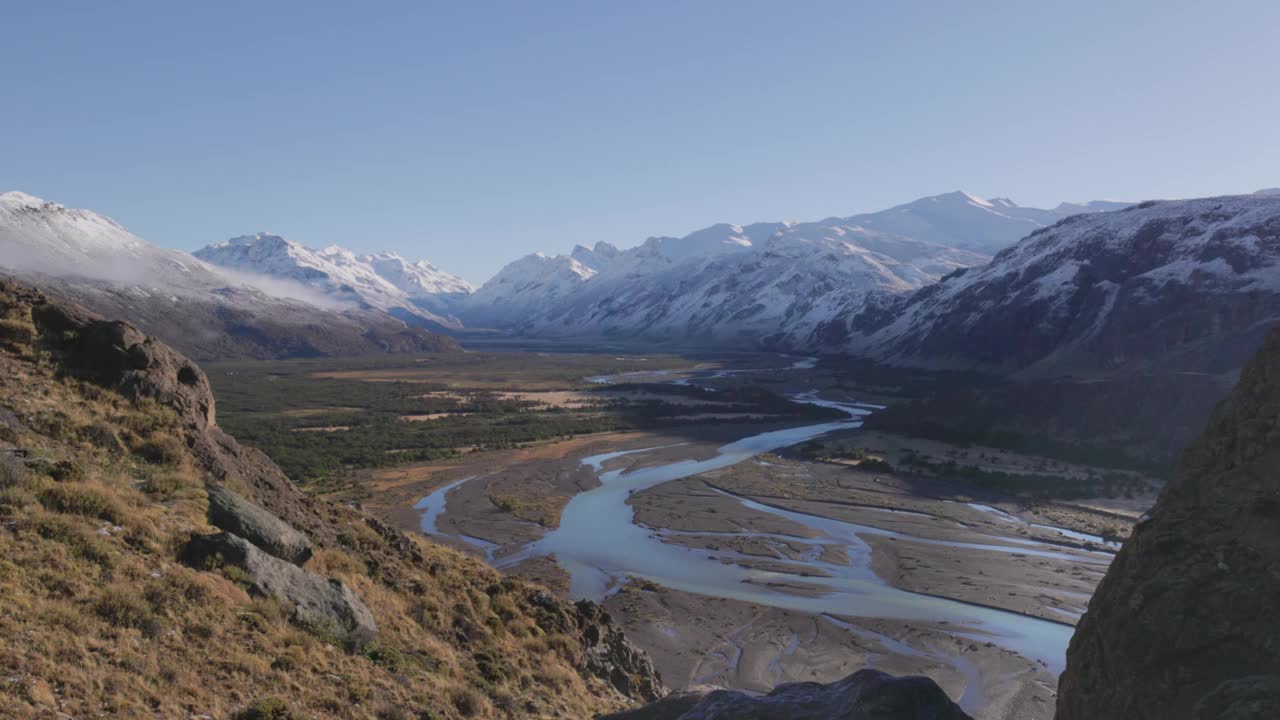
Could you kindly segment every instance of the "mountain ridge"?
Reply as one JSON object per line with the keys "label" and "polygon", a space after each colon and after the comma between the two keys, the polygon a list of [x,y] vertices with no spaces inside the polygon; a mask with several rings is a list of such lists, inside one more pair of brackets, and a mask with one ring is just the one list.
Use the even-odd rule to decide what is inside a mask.
{"label": "mountain ridge", "polygon": [[370,307],[341,307],[299,283],[280,281],[266,289],[243,282],[241,276],[215,267],[191,255],[155,246],[125,230],[119,223],[91,211],[70,208],[20,192],[0,193],[0,273],[12,274],[57,295],[113,316],[125,317],[197,358],[318,356],[406,350],[429,352],[457,348],[453,341]]}
{"label": "mountain ridge", "polygon": [[1047,375],[1076,372],[1093,373],[1165,363],[1168,369],[1217,373],[1240,367],[1271,324],[1280,321],[1280,197],[1248,195],[1173,201],[1149,201],[1121,211],[1070,217],[1036,232],[997,254],[989,264],[958,272],[910,295],[899,296],[819,329],[815,336],[826,349],[865,355],[896,364]]}
{"label": "mountain ridge", "polygon": [[[829,319],[858,311],[868,298],[905,292],[922,287],[957,269],[987,262],[989,252],[1071,212],[1090,212],[1112,207],[1107,201],[1061,205],[1055,210],[1023,208],[1008,200],[989,201],[958,191],[920,199],[879,212],[811,222],[764,222],[741,225],[720,222],[679,238],[654,237],[635,247],[601,253],[579,246],[567,255],[531,254],[510,263],[460,305],[459,314],[467,324],[491,324],[520,335],[560,337],[564,336],[637,337],[681,343],[713,343],[749,347],[796,347]],[[801,246],[808,246],[813,261],[805,263]]]}

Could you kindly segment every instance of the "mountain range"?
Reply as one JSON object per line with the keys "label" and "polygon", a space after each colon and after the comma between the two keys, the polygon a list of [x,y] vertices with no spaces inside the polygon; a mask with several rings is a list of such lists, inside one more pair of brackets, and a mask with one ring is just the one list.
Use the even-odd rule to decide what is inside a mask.
{"label": "mountain range", "polygon": [[561,255],[530,254],[507,265],[479,289],[425,261],[389,253],[361,254],[336,246],[317,249],[269,232],[242,236],[187,254],[150,245],[106,217],[14,192],[0,194],[0,266],[102,312],[125,316],[199,357],[271,357],[446,348],[453,342],[430,331],[488,327],[523,336],[639,339],[685,345],[816,351],[865,356],[894,364],[1048,376],[1157,365],[1195,372],[1230,372],[1256,345],[1266,327],[1280,318],[1277,230],[1280,196],[1265,190],[1246,196],[1128,204],[1102,201],[1037,209],[958,192],[929,197],[879,212],[816,221],[713,225],[681,237],[655,237],[627,250],[602,242]]}
{"label": "mountain range", "polygon": [[344,305],[374,308],[394,315],[408,322],[428,323],[457,329],[461,324],[451,313],[452,306],[475,289],[466,281],[442,271],[425,260],[410,261],[395,253],[385,252],[358,256],[351,251],[337,246],[313,249],[279,235],[260,232],[205,247],[195,252],[195,256],[217,266],[242,273],[248,283],[269,286],[275,280],[294,282]]}
{"label": "mountain range", "polygon": [[1158,369],[1219,374],[1239,368],[1271,327],[1280,322],[1280,195],[1265,194],[1143,203],[1115,212],[1072,216],[1040,230],[997,254],[988,265],[958,271],[915,293],[883,298],[881,303],[825,324],[814,337],[815,346],[901,364],[973,369],[1036,376]]}
{"label": "mountain range", "polygon": [[198,358],[252,357],[263,358],[353,354],[387,351],[435,351],[457,348],[452,339],[411,325],[373,306],[343,303],[340,299],[300,282],[239,273],[212,265],[188,254],[158,247],[132,234],[111,219],[86,210],[73,209],[20,192],[0,192],[0,271],[15,274],[47,291],[113,317],[123,317]]}
{"label": "mountain range", "polygon": [[925,198],[879,212],[817,221],[713,225],[680,238],[658,236],[625,251],[604,243],[557,256],[529,255],[508,265],[461,304],[458,313],[469,324],[491,325],[517,334],[535,336],[641,337],[681,344],[711,344],[745,347],[802,347],[824,323],[859,312],[869,298],[905,293],[923,287],[960,268],[984,264],[993,253],[1029,233],[1070,215],[1124,207],[1124,203],[1063,204],[1052,210],[1021,207],[1006,199],[988,201],[962,191]]}

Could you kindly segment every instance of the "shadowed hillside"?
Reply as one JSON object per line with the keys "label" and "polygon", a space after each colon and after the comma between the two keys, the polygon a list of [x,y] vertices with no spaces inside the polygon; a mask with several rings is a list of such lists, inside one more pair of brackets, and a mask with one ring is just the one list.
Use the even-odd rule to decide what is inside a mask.
{"label": "shadowed hillside", "polygon": [[1260,353],[1247,365],[1235,390],[1215,411],[1202,437],[1186,451],[1180,466],[1147,518],[1139,523],[1100,584],[1072,640],[1060,686],[1058,720],[1216,718],[1237,720],[1280,717],[1280,627],[1275,620],[1280,609],[1280,412],[1280,331],[1271,333]]}

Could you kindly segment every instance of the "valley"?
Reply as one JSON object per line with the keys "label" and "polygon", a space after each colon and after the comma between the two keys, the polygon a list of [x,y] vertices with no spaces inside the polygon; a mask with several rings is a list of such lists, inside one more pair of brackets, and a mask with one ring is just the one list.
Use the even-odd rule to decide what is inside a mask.
{"label": "valley", "polygon": [[[330,447],[337,468],[309,477],[305,488],[359,505],[401,528],[471,553],[504,571],[545,585],[565,597],[599,600],[651,656],[671,687],[709,683],[759,692],[791,680],[832,681],[862,667],[931,676],[970,713],[979,718],[1049,718],[1071,628],[1137,514],[1153,501],[1159,482],[1139,473],[981,446],[961,445],[860,428],[865,420],[934,380],[852,383],[838,361],[764,354],[705,356],[596,355],[490,350],[465,356],[224,364],[212,370],[225,423],[281,461],[291,447]],[[354,448],[361,433],[383,438],[380,454]],[[290,432],[255,437],[255,427],[284,424]],[[495,427],[512,429],[506,444],[492,442]]]}

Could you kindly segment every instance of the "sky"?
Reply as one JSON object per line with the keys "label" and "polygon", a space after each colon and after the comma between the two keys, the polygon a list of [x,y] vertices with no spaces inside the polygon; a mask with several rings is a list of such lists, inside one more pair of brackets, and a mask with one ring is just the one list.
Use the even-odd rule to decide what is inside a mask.
{"label": "sky", "polygon": [[480,283],[511,259],[536,250],[558,252],[602,240],[626,247],[655,235],[680,235],[717,222],[807,220],[865,212],[956,189],[1037,206],[1102,198],[1135,200],[1249,192],[1280,184],[1280,42],[1280,3],[1274,0],[946,1],[754,2],[750,0],[467,2],[29,2],[0,1],[0,190],[16,190],[106,214],[152,243],[188,250],[253,231],[274,231],[313,246],[338,244],[360,251],[396,250]]}

